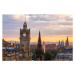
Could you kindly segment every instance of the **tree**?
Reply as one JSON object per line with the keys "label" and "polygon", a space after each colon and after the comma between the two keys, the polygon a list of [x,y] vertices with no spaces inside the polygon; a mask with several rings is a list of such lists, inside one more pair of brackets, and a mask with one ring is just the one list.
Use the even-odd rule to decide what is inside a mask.
{"label": "tree", "polygon": [[45,56],[45,60],[54,60],[56,55],[57,54],[59,50],[48,50],[47,52],[46,50]]}
{"label": "tree", "polygon": [[38,49],[38,47],[35,51],[36,59],[39,58],[40,58],[41,61],[42,59],[42,55],[44,54],[42,50],[43,49]]}

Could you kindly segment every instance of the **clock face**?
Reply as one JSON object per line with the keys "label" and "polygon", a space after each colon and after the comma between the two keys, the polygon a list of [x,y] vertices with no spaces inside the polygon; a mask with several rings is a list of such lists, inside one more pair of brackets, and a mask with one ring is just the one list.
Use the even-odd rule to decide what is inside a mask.
{"label": "clock face", "polygon": [[24,32],[23,36],[25,37],[26,35]]}

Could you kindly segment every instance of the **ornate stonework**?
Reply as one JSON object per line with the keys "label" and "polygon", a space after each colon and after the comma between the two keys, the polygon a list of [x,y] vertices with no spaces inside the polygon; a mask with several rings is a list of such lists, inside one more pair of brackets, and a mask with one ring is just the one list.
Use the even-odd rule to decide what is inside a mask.
{"label": "ornate stonework", "polygon": [[20,29],[20,47],[24,49],[25,53],[25,56],[29,58],[31,56],[30,45],[30,29],[27,28],[27,25],[26,20],[23,25],[23,29]]}

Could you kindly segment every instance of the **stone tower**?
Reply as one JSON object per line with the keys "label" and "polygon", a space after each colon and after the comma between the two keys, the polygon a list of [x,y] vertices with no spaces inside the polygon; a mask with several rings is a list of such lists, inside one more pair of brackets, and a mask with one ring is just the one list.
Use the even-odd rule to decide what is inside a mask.
{"label": "stone tower", "polygon": [[45,42],[43,40],[43,51],[45,54]]}
{"label": "stone tower", "polygon": [[41,40],[40,30],[39,32],[38,43],[38,45],[37,45],[39,49],[42,49]]}
{"label": "stone tower", "polygon": [[[24,24],[23,24],[23,29],[20,29],[20,47],[23,48],[27,53],[26,55],[29,57],[31,52],[30,52],[30,29],[27,28],[27,24],[25,20]],[[28,54],[28,55],[27,55]]]}
{"label": "stone tower", "polygon": [[39,34],[38,41],[37,48],[35,52],[36,56],[36,60],[39,60],[37,59],[42,60],[43,60],[43,56],[44,57],[42,48],[41,41],[41,37],[40,32],[39,30]]}

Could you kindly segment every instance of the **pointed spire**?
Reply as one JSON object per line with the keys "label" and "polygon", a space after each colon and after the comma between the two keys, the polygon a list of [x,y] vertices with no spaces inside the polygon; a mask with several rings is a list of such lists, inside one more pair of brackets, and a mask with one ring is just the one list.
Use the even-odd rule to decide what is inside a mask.
{"label": "pointed spire", "polygon": [[67,48],[69,45],[68,37],[67,35],[67,39],[65,44]]}
{"label": "pointed spire", "polygon": [[41,42],[41,38],[40,31],[39,29],[39,37],[38,41]]}
{"label": "pointed spire", "polygon": [[39,38],[40,36],[40,29],[39,31]]}
{"label": "pointed spire", "polygon": [[68,40],[68,35],[67,37],[67,42]]}
{"label": "pointed spire", "polygon": [[40,30],[39,32],[38,43],[38,48],[41,49],[42,47],[41,43],[41,39]]}
{"label": "pointed spire", "polygon": [[25,15],[25,21],[23,25],[23,29],[27,29],[26,17]]}
{"label": "pointed spire", "polygon": [[59,41],[59,46],[60,44],[60,39]]}

